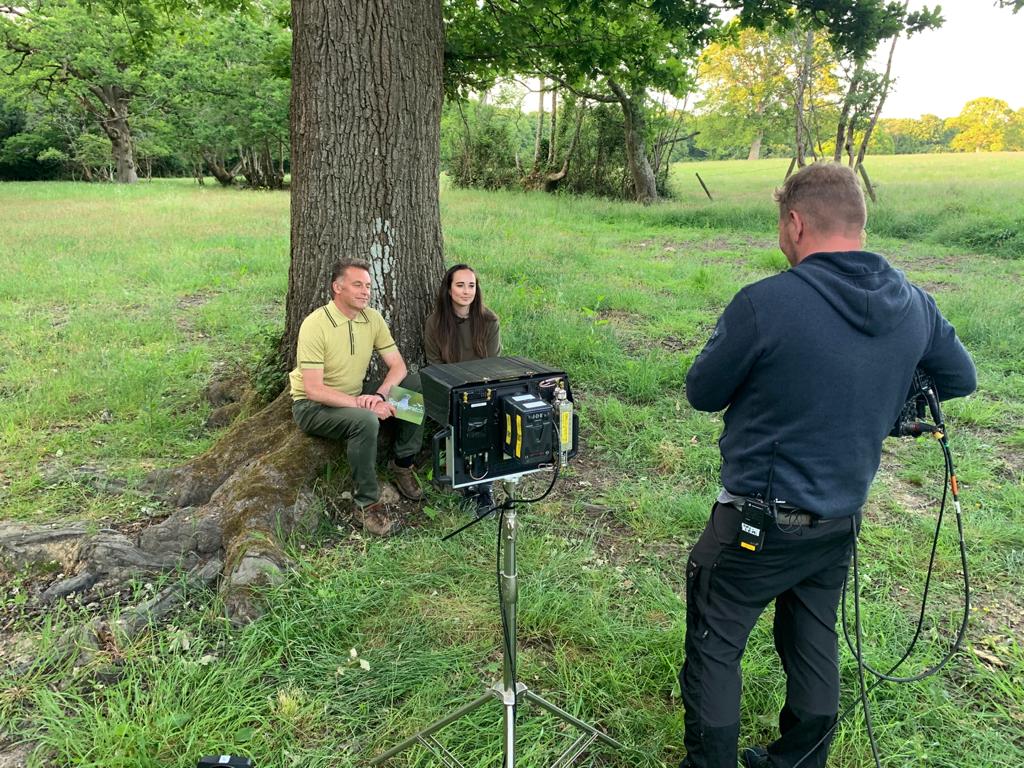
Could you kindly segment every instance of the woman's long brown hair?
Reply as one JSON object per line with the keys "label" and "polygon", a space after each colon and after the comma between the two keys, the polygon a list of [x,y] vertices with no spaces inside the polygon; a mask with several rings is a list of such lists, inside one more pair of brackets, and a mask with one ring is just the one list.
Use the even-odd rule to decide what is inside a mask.
{"label": "woman's long brown hair", "polygon": [[486,327],[488,321],[492,321],[497,318],[492,312],[484,307],[479,279],[475,271],[467,265],[459,263],[449,268],[442,279],[436,298],[433,316],[435,321],[441,356],[444,363],[460,362],[458,344],[457,317],[452,306],[450,290],[456,271],[465,270],[472,272],[476,281],[476,294],[470,306],[467,320],[470,324],[473,351],[479,359],[487,356],[486,340],[487,336]]}

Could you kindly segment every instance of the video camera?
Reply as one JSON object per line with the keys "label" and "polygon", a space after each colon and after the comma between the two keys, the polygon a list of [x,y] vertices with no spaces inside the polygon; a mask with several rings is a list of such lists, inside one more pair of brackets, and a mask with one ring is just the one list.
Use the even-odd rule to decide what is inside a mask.
{"label": "video camera", "polygon": [[[945,427],[937,392],[932,377],[919,367],[914,372],[909,393],[897,419],[889,434],[890,437],[917,437],[928,433],[943,432]],[[934,423],[930,424],[922,421],[929,414]]]}
{"label": "video camera", "polygon": [[441,425],[432,442],[435,482],[457,488],[538,471],[555,464],[563,465],[577,453],[579,425],[566,373],[522,357],[500,357],[425,367],[420,371],[426,416]]}

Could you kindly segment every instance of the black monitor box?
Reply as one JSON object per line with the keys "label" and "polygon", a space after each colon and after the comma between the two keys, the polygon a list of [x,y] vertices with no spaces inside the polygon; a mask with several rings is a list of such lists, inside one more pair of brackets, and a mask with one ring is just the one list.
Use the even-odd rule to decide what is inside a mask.
{"label": "black monitor box", "polygon": [[443,427],[434,437],[434,481],[457,488],[535,471],[553,463],[559,452],[559,415],[568,407],[571,411],[571,447],[566,453],[567,457],[576,456],[578,439],[578,417],[572,407],[572,393],[566,373],[523,357],[497,357],[452,364],[426,366],[420,371],[426,416]]}

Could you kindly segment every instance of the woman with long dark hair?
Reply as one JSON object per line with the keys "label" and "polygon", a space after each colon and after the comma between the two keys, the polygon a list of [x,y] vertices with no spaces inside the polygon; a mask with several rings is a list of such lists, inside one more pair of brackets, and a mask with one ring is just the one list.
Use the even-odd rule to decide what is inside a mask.
{"label": "woman with long dark hair", "polygon": [[447,271],[438,290],[434,310],[427,319],[424,331],[424,347],[428,364],[453,363],[498,356],[501,351],[499,322],[497,316],[489,309],[484,306],[480,285],[476,274],[467,264],[456,264]]}
{"label": "woman with long dark hair", "polygon": [[[467,264],[456,264],[447,271],[439,287],[434,310],[427,319],[424,331],[424,348],[428,364],[446,364],[498,356],[502,353],[498,317],[484,305],[479,281],[475,272]],[[475,501],[478,514],[490,510],[494,504],[491,483],[482,483],[466,489],[466,496]]]}

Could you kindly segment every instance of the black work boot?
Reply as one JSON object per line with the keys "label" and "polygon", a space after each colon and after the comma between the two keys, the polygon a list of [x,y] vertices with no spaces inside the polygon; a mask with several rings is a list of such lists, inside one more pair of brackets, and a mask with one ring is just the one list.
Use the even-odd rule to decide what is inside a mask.
{"label": "black work boot", "polygon": [[767,750],[763,747],[756,746],[745,748],[742,753],[742,757],[745,768],[771,768],[771,762]]}

